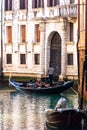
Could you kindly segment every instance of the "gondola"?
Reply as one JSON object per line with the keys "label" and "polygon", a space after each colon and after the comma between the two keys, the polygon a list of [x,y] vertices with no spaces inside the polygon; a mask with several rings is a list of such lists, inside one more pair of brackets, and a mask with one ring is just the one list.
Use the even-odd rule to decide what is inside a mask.
{"label": "gondola", "polygon": [[[64,106],[63,108],[64,102],[62,106],[63,107],[60,107],[56,109],[57,108],[51,109],[49,109],[45,110],[45,112],[46,122],[47,126],[53,127],[51,126],[60,127],[72,127],[70,128],[75,127],[79,127],[80,128],[82,124],[81,125],[83,119],[85,123],[86,120],[87,122],[87,116],[86,112],[80,109],[76,108],[67,108]],[[59,107],[62,102],[60,101],[62,98],[59,100],[59,105],[58,103]]]}
{"label": "gondola", "polygon": [[59,94],[73,86],[73,81],[68,81],[62,84],[58,83],[55,83],[53,86],[45,87],[45,85],[40,87],[35,87],[35,83],[27,83],[26,87],[25,85],[24,87],[23,83],[21,83],[17,82],[10,78],[9,80],[9,84],[13,86],[16,90],[21,91],[30,92],[35,93],[50,94],[52,93],[57,94],[55,93]]}

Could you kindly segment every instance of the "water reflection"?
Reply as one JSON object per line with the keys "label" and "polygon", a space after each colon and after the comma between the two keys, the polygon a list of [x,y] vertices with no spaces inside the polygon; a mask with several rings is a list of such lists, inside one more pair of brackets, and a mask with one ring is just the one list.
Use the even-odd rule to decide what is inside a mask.
{"label": "water reflection", "polygon": [[[46,130],[50,129],[45,126],[45,123],[44,110],[48,108],[54,108],[58,100],[61,96],[61,95],[47,95],[29,94],[22,94],[15,92],[7,92],[3,91],[5,92],[0,92],[0,130]],[[62,95],[62,96],[66,97],[67,101],[67,107],[78,107],[78,96],[76,95]]]}

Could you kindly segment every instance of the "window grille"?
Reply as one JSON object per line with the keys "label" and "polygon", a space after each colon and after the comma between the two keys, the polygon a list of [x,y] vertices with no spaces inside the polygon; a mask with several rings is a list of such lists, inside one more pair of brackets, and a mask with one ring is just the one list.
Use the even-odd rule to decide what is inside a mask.
{"label": "window grille", "polygon": [[40,55],[39,54],[35,54],[34,57],[35,61],[35,65],[39,65],[40,63]]}
{"label": "window grille", "polygon": [[6,64],[12,64],[12,54],[6,54]]}
{"label": "window grille", "polygon": [[73,54],[67,54],[67,65],[73,65]]}
{"label": "window grille", "polygon": [[25,54],[20,54],[20,64],[26,64],[26,59]]}

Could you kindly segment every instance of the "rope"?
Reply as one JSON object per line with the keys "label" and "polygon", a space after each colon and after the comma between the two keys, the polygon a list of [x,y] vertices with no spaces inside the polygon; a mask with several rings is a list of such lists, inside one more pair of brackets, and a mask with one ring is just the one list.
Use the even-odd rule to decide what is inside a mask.
{"label": "rope", "polygon": [[71,87],[72,91],[77,95],[78,95],[78,92]]}

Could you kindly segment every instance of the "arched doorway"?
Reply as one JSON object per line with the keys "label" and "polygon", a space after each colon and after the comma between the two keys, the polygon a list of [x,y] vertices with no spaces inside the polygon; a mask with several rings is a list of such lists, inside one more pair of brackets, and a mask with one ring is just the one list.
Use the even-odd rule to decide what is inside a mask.
{"label": "arched doorway", "polygon": [[55,72],[58,76],[61,74],[61,38],[58,32],[54,32],[54,34],[52,36],[50,50],[50,66],[54,68]]}

